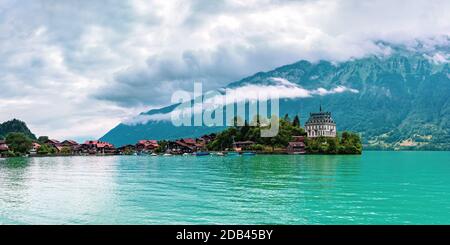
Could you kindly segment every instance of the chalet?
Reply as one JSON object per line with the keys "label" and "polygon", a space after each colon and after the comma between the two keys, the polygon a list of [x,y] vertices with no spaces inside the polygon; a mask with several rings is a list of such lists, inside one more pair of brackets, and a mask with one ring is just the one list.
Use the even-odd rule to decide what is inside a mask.
{"label": "chalet", "polygon": [[96,140],[89,140],[91,141],[87,141],[81,145],[79,149],[80,153],[95,154],[115,154],[116,150],[113,145],[107,142],[104,142]]}
{"label": "chalet", "polygon": [[47,139],[49,140],[45,141],[45,145],[46,144],[50,146],[57,147],[55,146],[60,146],[61,144],[62,143],[57,140],[51,139]]}
{"label": "chalet", "polygon": [[187,144],[185,140],[178,140],[176,141],[172,141],[168,142],[167,149],[167,151],[174,154],[191,153],[195,152],[196,150],[195,142],[194,144]]}
{"label": "chalet", "polygon": [[200,140],[196,139],[188,138],[183,138],[185,139],[181,139],[174,142],[169,142],[169,150],[173,153],[177,154],[178,153],[192,153],[197,151],[202,150],[205,148],[205,143]]}
{"label": "chalet", "polygon": [[306,153],[304,140],[304,136],[293,136],[293,140],[292,141],[288,143],[287,152],[289,154],[302,154]]}
{"label": "chalet", "polygon": [[139,152],[152,152],[157,148],[159,147],[157,140],[140,140],[135,146],[135,150]]}
{"label": "chalet", "polygon": [[62,150],[62,146],[60,141],[52,139],[47,139],[49,140],[45,141],[45,144],[54,148],[59,152]]}
{"label": "chalet", "polygon": [[41,145],[35,142],[33,142],[32,145],[32,147],[30,151],[29,152],[30,155],[35,155],[37,154],[39,149],[40,149]]}
{"label": "chalet", "polygon": [[0,157],[2,157],[6,156],[7,152],[9,151],[9,147],[8,146],[4,140],[0,140]]}
{"label": "chalet", "polygon": [[70,149],[71,153],[72,154],[73,154],[79,151],[81,146],[75,141],[73,140],[66,140],[60,143],[61,148],[65,147],[66,148]]}
{"label": "chalet", "polygon": [[194,151],[205,150],[203,149],[207,146],[206,145],[205,141],[199,138],[200,139],[184,138],[186,139],[181,139],[180,141],[190,147]]}
{"label": "chalet", "polygon": [[76,141],[72,140],[66,140],[61,143],[59,144],[65,147],[69,147],[71,148],[79,145]]}
{"label": "chalet", "polygon": [[167,152],[175,154],[190,153],[205,150],[207,144],[213,140],[214,140],[215,136],[215,134],[210,134],[212,135],[205,135],[199,138],[194,139],[192,138],[186,138],[174,141],[169,141],[165,149],[163,149]]}

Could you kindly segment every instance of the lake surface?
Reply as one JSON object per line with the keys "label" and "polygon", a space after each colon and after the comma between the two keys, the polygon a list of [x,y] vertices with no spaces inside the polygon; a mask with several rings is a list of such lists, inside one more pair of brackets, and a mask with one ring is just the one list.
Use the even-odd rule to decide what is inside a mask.
{"label": "lake surface", "polygon": [[379,152],[365,151],[362,156],[287,156],[219,157],[215,156],[191,157],[112,156],[108,157],[62,157],[19,159],[0,159],[0,224],[450,224],[450,152]]}

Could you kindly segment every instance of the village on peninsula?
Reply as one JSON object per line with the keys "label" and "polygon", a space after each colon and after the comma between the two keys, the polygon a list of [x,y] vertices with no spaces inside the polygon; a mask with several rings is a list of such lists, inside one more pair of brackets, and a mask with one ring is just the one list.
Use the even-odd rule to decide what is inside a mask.
{"label": "village on peninsula", "polygon": [[[265,138],[260,136],[261,127],[259,123],[251,127],[247,121],[241,126],[228,127],[224,131],[205,135],[197,138],[186,138],[174,140],[165,140],[143,139],[133,144],[116,147],[110,143],[97,140],[89,140],[80,144],[73,140],[58,141],[45,136],[34,139],[22,132],[16,132],[12,131],[0,138],[0,157],[31,156],[29,157],[50,156],[127,155],[149,155],[154,156],[161,155],[165,156],[178,155],[194,155],[198,156],[213,155],[223,156],[231,155],[280,154],[362,154],[361,138],[358,134],[350,132],[338,132],[336,123],[333,119],[331,112],[323,111],[321,105],[319,111],[310,113],[309,118],[306,122],[304,128],[301,127],[300,120],[297,115],[292,119],[287,115],[279,119],[279,132],[275,137]],[[20,123],[25,124],[17,120],[12,120]]]}

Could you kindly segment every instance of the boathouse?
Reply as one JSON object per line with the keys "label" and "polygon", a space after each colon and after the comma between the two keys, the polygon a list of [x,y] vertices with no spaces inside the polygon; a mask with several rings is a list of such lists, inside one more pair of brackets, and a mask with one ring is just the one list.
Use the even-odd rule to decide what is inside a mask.
{"label": "boathouse", "polygon": [[293,140],[292,141],[288,143],[287,152],[289,154],[302,154],[306,153],[304,140],[304,136],[292,136]]}

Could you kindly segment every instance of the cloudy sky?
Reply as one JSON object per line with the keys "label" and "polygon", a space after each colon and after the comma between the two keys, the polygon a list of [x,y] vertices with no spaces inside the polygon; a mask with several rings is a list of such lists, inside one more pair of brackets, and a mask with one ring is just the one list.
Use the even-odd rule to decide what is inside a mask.
{"label": "cloudy sky", "polygon": [[303,59],[314,61],[322,59],[341,61],[382,51],[373,42],[380,40],[397,43],[408,43],[450,35],[450,0],[403,1],[381,0],[377,1],[343,0],[296,1],[292,0],[179,0],[156,1],[132,0],[127,1],[105,0],[88,1],[80,0],[0,0],[0,121],[18,118],[27,122],[32,131],[39,135],[49,135],[57,139],[70,138],[79,140],[99,137],[120,122],[148,109],[169,104],[172,92],[176,89],[193,90],[193,81],[202,81],[204,89],[214,89],[259,71],[264,71]]}

